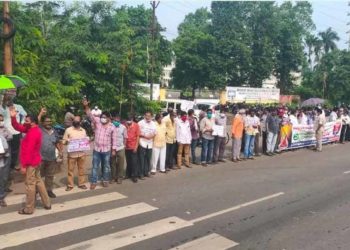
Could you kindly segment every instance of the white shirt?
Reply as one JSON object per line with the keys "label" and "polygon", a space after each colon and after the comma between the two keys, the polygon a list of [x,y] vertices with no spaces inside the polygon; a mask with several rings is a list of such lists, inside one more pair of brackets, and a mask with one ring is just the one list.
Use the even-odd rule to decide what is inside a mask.
{"label": "white shirt", "polygon": [[308,121],[307,116],[303,113],[302,112],[301,118],[299,120],[299,124],[302,125],[308,125]]}
{"label": "white shirt", "polygon": [[176,122],[176,140],[181,144],[191,144],[192,137],[191,133],[190,124],[188,120],[185,121],[187,122],[184,122],[180,119],[179,118]]}
{"label": "white shirt", "polygon": [[293,126],[298,125],[299,125],[299,123],[297,117],[293,115],[290,115],[289,118],[290,122]]}
{"label": "white shirt", "polygon": [[[20,132],[16,130],[12,127],[10,114],[9,109],[10,108],[6,106],[5,109],[0,105],[0,112],[3,116],[4,118],[4,122],[5,126],[13,136],[14,135],[20,134]],[[18,104],[14,104],[14,106],[17,112],[17,117],[16,115],[17,122],[23,124],[26,116],[28,115],[22,106]]]}
{"label": "white shirt", "polygon": [[[141,135],[146,136],[152,136],[156,135],[156,126],[154,122],[153,121],[147,122],[144,119],[140,121],[139,120],[138,124],[140,128]],[[139,143],[141,147],[145,148],[152,149],[153,145],[153,139],[148,139],[141,137]]]}
{"label": "white shirt", "polygon": [[329,119],[330,122],[332,122],[336,121],[338,117],[336,112],[332,111],[330,114]]}

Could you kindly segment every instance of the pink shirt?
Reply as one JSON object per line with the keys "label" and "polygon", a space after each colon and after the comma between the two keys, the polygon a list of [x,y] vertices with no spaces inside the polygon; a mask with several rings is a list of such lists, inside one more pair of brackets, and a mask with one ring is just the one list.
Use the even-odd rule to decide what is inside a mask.
{"label": "pink shirt", "polygon": [[90,112],[89,114],[89,118],[93,121],[95,128],[94,150],[98,152],[103,152],[105,153],[110,151],[113,149],[117,149],[116,136],[114,135],[116,132],[115,126],[111,123],[108,123],[104,125],[100,122],[100,118],[93,116]]}

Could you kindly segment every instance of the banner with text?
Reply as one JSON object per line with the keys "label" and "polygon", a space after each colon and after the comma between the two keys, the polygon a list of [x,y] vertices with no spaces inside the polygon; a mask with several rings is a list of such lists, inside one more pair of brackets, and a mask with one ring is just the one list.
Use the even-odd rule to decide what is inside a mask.
{"label": "banner with text", "polygon": [[[316,140],[315,133],[313,125],[297,125],[293,126],[289,125],[283,125],[280,132],[280,137],[279,150],[284,150],[289,149],[306,147],[316,145]],[[341,129],[342,124],[341,121],[337,121],[333,122],[329,122],[325,124],[322,141],[323,144],[339,141],[340,137]]]}

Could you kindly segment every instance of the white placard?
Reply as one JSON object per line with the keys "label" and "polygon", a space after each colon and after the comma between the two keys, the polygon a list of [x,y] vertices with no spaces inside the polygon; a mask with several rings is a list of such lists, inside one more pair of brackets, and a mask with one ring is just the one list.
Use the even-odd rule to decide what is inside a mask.
{"label": "white placard", "polygon": [[223,137],[224,135],[224,126],[220,125],[213,125],[212,130],[213,128],[213,132],[212,135],[215,136]]}
{"label": "white placard", "polygon": [[84,151],[89,151],[90,149],[90,141],[88,137],[86,138],[78,139],[74,139],[69,141],[67,149],[68,153]]}

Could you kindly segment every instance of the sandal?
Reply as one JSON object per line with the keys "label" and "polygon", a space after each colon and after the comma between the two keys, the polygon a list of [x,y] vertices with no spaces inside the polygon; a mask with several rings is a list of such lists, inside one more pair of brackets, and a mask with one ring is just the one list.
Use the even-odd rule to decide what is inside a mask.
{"label": "sandal", "polygon": [[65,190],[66,191],[70,191],[74,188],[72,187],[71,187],[67,186]]}
{"label": "sandal", "polygon": [[85,185],[80,185],[82,186],[78,186],[78,188],[85,190],[87,189],[87,186]]}
{"label": "sandal", "polygon": [[17,212],[19,213],[17,214],[25,215],[29,215],[33,214],[33,212],[31,213],[25,211],[25,208],[23,208]]}

